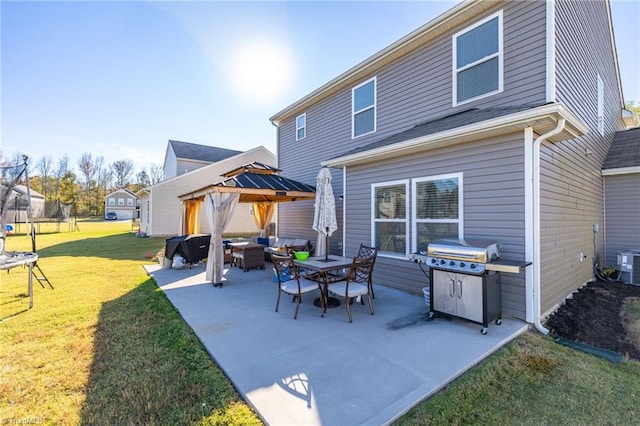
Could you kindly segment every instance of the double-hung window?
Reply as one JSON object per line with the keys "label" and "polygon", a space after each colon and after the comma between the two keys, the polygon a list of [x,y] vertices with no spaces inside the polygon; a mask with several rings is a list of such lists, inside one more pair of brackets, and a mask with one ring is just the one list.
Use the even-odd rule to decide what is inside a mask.
{"label": "double-hung window", "polygon": [[352,137],[355,138],[367,134],[372,133],[376,131],[376,77],[373,78],[357,86],[352,89]]}
{"label": "double-hung window", "polygon": [[597,127],[600,134],[604,137],[604,86],[603,81],[600,75],[598,73],[597,78]]}
{"label": "double-hung window", "polygon": [[499,11],[453,36],[453,106],[461,104],[503,91],[503,12]]}
{"label": "double-hung window", "polygon": [[296,119],[296,141],[303,139],[306,137],[306,113],[299,115]]}
{"label": "double-hung window", "polygon": [[376,184],[372,185],[372,245],[378,248],[381,254],[404,258],[408,252],[408,219],[409,203],[408,192],[409,180],[396,181]]}
{"label": "double-hung window", "polygon": [[463,234],[463,208],[462,185],[463,175],[459,173],[414,179],[412,183],[413,227],[412,238],[414,251],[426,250],[427,245],[434,240],[442,238],[460,238]]}
{"label": "double-hung window", "polygon": [[115,206],[115,199],[113,198],[108,198],[108,205],[111,206]]}

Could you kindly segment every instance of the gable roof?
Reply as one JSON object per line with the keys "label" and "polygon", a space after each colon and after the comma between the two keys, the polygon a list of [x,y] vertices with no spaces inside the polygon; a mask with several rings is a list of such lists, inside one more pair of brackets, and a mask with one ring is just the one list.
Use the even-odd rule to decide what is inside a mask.
{"label": "gable roof", "polygon": [[551,103],[549,104],[475,108],[446,116],[416,125],[412,128],[352,150],[325,161],[321,161],[322,166],[335,167],[409,154],[437,147],[470,141],[478,138],[502,135],[519,131],[531,126],[539,135],[554,129],[561,118],[567,120],[564,129],[558,134],[548,139],[553,142],[574,138],[588,133],[588,127],[561,103]]}
{"label": "gable roof", "polygon": [[220,161],[243,152],[224,148],[209,146],[174,140],[169,140],[169,144],[172,148],[174,153],[178,159],[183,159],[194,160],[213,163]]}
{"label": "gable roof", "polygon": [[105,196],[105,199],[117,193],[121,193],[123,192],[128,195],[134,198],[138,199],[139,197],[135,193],[130,190],[126,188],[120,188],[110,193]]}
{"label": "gable roof", "polygon": [[[13,191],[21,195],[27,195],[27,189],[26,185],[18,184],[13,187]],[[44,198],[44,195],[30,188],[29,191],[31,197],[34,198]]]}
{"label": "gable roof", "polygon": [[608,153],[603,165],[603,175],[612,174],[629,173],[640,172],[640,128],[633,129],[617,132]]}

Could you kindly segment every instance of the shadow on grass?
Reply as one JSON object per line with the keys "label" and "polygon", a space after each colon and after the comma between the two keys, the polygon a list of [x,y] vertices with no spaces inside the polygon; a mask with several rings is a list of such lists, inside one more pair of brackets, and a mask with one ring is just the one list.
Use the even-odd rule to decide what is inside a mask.
{"label": "shadow on grass", "polygon": [[86,238],[81,240],[66,242],[43,248],[37,248],[37,252],[40,258],[60,256],[81,257],[98,257],[119,260],[140,260],[146,258],[148,253],[155,255],[160,249],[164,248],[165,243],[165,239],[160,237],[140,238],[131,233],[125,233],[94,238]]}
{"label": "shadow on grass", "polygon": [[157,287],[154,280],[150,278],[130,292],[114,300],[104,303],[101,309],[94,335],[93,359],[86,389],[86,398],[81,411],[81,424],[191,424],[205,420],[209,423],[225,424],[234,423],[260,423],[246,405],[240,403],[241,399],[227,378],[213,362],[199,340],[186,324],[164,294]]}

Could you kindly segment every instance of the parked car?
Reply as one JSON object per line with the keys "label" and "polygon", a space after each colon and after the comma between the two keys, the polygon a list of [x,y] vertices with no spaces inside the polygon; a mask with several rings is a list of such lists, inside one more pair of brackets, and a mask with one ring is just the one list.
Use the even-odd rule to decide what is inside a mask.
{"label": "parked car", "polygon": [[117,220],[117,214],[114,212],[107,212],[105,216],[105,220]]}

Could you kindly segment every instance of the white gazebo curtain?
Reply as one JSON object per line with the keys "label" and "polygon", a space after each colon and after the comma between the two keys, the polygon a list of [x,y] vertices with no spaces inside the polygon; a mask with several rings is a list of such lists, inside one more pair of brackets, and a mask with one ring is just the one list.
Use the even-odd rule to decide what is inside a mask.
{"label": "white gazebo curtain", "polygon": [[270,225],[275,208],[275,202],[253,202],[252,205],[253,219],[257,226],[260,230],[260,236],[268,236],[269,226]]}
{"label": "white gazebo curtain", "polygon": [[224,266],[224,249],[222,241],[222,235],[231,218],[240,196],[238,193],[215,193],[206,194],[204,203],[211,232],[210,244],[208,254],[205,278],[209,281],[213,282],[215,286],[221,285],[222,281]]}

